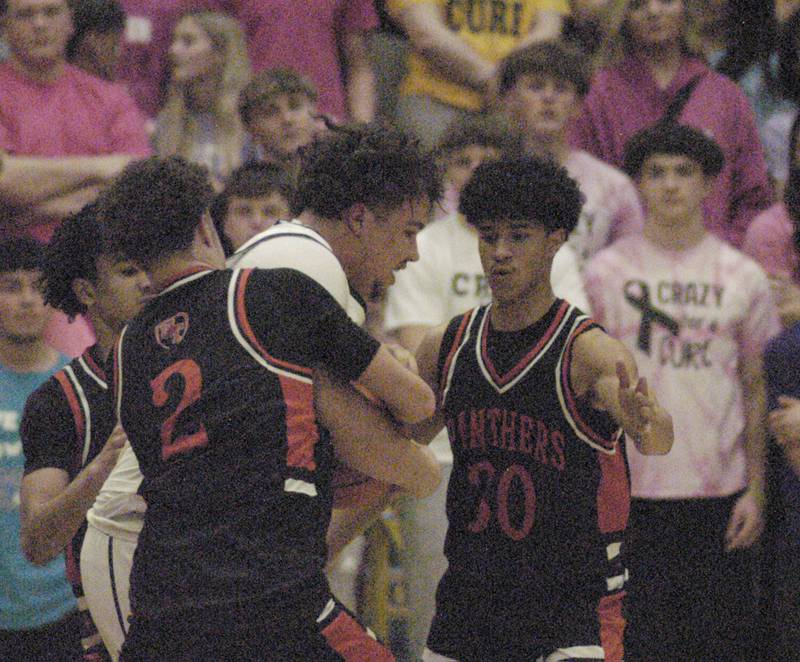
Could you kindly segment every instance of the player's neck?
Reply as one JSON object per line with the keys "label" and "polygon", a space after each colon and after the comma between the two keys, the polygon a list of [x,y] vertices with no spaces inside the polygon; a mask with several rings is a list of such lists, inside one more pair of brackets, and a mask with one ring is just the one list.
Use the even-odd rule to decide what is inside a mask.
{"label": "player's neck", "polygon": [[104,364],[113,348],[115,342],[121,329],[112,328],[107,322],[98,316],[93,316],[89,316],[96,338],[96,346],[99,357]]}
{"label": "player's neck", "polygon": [[43,372],[54,367],[59,355],[57,351],[46,343],[42,337],[29,340],[13,339],[5,337],[0,337],[0,364],[12,372],[23,373],[32,373]]}
{"label": "player's neck", "polygon": [[701,218],[689,219],[682,223],[667,223],[651,217],[646,220],[643,232],[644,237],[651,243],[664,250],[679,252],[690,248],[698,244],[706,237],[707,233]]}
{"label": "player's neck", "polygon": [[542,318],[552,306],[555,300],[555,296],[549,283],[547,283],[523,297],[505,301],[493,299],[490,319],[493,327],[499,331],[519,331],[532,325]]}
{"label": "player's neck", "polygon": [[215,264],[195,256],[186,256],[182,254],[176,255],[161,261],[157,264],[150,267],[148,271],[154,292],[158,293],[179,279],[193,272],[207,269],[212,270],[224,268],[224,265]]}

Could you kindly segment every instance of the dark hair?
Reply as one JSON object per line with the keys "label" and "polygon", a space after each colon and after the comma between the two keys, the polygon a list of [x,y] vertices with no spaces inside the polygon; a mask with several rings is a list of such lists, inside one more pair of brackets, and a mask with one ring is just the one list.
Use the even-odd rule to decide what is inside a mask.
{"label": "dark hair", "polygon": [[398,207],[408,200],[424,195],[434,204],[440,199],[442,191],[442,176],[432,155],[422,151],[417,140],[399,130],[374,124],[352,124],[333,127],[306,147],[301,155],[301,167],[292,208],[297,212],[307,209],[326,218],[338,218],[347,209],[357,203],[373,206]]}
{"label": "dark hair", "polygon": [[0,273],[6,273],[23,270],[42,270],[44,245],[28,237],[19,237],[0,240]]}
{"label": "dark hair", "polygon": [[289,205],[293,195],[293,182],[291,174],[283,167],[273,163],[253,162],[239,167],[231,173],[222,192],[215,196],[210,206],[210,214],[227,256],[231,255],[234,251],[229,239],[225,236],[224,227],[230,200],[233,196],[248,199],[264,196],[275,192],[283,196]]}
{"label": "dark hair", "polygon": [[514,52],[502,60],[499,69],[499,92],[501,96],[513,88],[521,75],[538,74],[551,76],[555,79],[569,81],[574,85],[578,94],[582,97],[588,92],[589,82],[589,75],[585,63],[587,56],[571,46],[558,42],[547,42],[535,44]]}
{"label": "dark hair", "polygon": [[209,182],[207,169],[176,156],[165,157],[152,157],[129,164],[122,173],[99,197],[100,218],[106,229],[110,242],[126,256],[147,269],[159,259],[190,247],[203,213],[207,209],[213,195],[213,190]]}
{"label": "dark hair", "polygon": [[253,114],[274,100],[279,94],[302,94],[311,102],[315,102],[317,98],[317,91],[314,85],[309,79],[293,70],[282,68],[266,70],[254,74],[250,81],[239,93],[238,108],[241,120],[244,125],[249,124]]}
{"label": "dark hair", "polygon": [[472,145],[497,148],[502,154],[510,154],[521,151],[521,140],[517,133],[504,121],[497,117],[481,115],[460,117],[451,122],[436,147],[437,154],[441,156]]}
{"label": "dark hair", "polygon": [[72,59],[86,34],[91,32],[103,34],[115,33],[119,34],[123,32],[125,27],[126,15],[123,9],[117,0],[68,0],[68,5],[72,11],[74,31],[66,46],[66,54],[68,59]]}
{"label": "dark hair", "polygon": [[715,68],[719,72],[738,82],[751,66],[756,65],[760,68],[763,79],[771,91],[775,88],[775,78],[769,63],[770,57],[774,50],[778,40],[779,23],[775,15],[775,0],[728,0],[725,7],[724,36],[726,44],[726,52]]}
{"label": "dark hair", "polygon": [[724,153],[714,140],[695,128],[675,123],[660,123],[643,130],[632,136],[625,145],[623,161],[623,170],[633,178],[637,178],[644,162],[654,154],[667,154],[684,156],[698,163],[702,169],[704,175],[715,177],[721,172],[724,164]]}
{"label": "dark hair", "polygon": [[42,271],[44,302],[62,311],[70,318],[86,312],[86,308],[75,295],[72,285],[74,280],[80,278],[95,281],[97,277],[96,259],[107,252],[103,238],[103,230],[98,218],[97,203],[91,203],[75,214],[67,218],[56,230],[44,253],[44,259]]}
{"label": "dark hair", "polygon": [[569,234],[577,225],[585,199],[578,186],[565,169],[550,159],[529,156],[485,162],[478,166],[470,179],[461,191],[459,209],[469,224],[476,226],[487,221],[520,220],[541,225],[549,232],[563,229]]}
{"label": "dark hair", "polygon": [[784,97],[795,103],[800,103],[800,9],[798,9],[782,24],[777,42],[778,68],[777,76],[780,92]]}

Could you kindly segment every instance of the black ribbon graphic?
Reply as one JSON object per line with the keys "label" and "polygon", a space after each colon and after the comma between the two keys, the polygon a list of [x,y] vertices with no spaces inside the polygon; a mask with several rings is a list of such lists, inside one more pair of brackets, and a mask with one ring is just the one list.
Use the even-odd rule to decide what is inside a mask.
{"label": "black ribbon graphic", "polygon": [[664,327],[674,336],[679,336],[680,326],[679,322],[651,304],[649,285],[641,281],[628,281],[624,287],[625,297],[628,302],[641,312],[641,317],[637,345],[642,351],[649,355],[651,346],[652,324],[657,323]]}

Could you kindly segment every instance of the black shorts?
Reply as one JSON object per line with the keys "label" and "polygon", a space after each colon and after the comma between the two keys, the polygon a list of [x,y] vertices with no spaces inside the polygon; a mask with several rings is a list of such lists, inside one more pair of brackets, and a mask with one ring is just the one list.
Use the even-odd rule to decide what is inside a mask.
{"label": "black shorts", "polygon": [[281,613],[273,598],[267,603],[245,603],[219,608],[213,618],[209,613],[186,615],[178,621],[167,617],[151,620],[131,616],[131,626],[120,657],[121,662],[194,662],[198,660],[221,660],[236,662],[274,661],[299,662],[317,661],[322,662],[390,662],[396,658],[343,606],[331,597],[322,610],[297,610],[289,607]]}

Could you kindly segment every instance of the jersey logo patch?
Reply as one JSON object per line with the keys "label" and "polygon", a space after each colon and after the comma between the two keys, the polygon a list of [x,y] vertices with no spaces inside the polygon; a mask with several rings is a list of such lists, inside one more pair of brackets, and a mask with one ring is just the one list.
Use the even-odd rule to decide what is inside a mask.
{"label": "jersey logo patch", "polygon": [[159,323],[155,328],[155,338],[158,345],[165,349],[169,349],[181,343],[187,333],[189,326],[189,318],[187,313],[181,312],[170,318]]}

